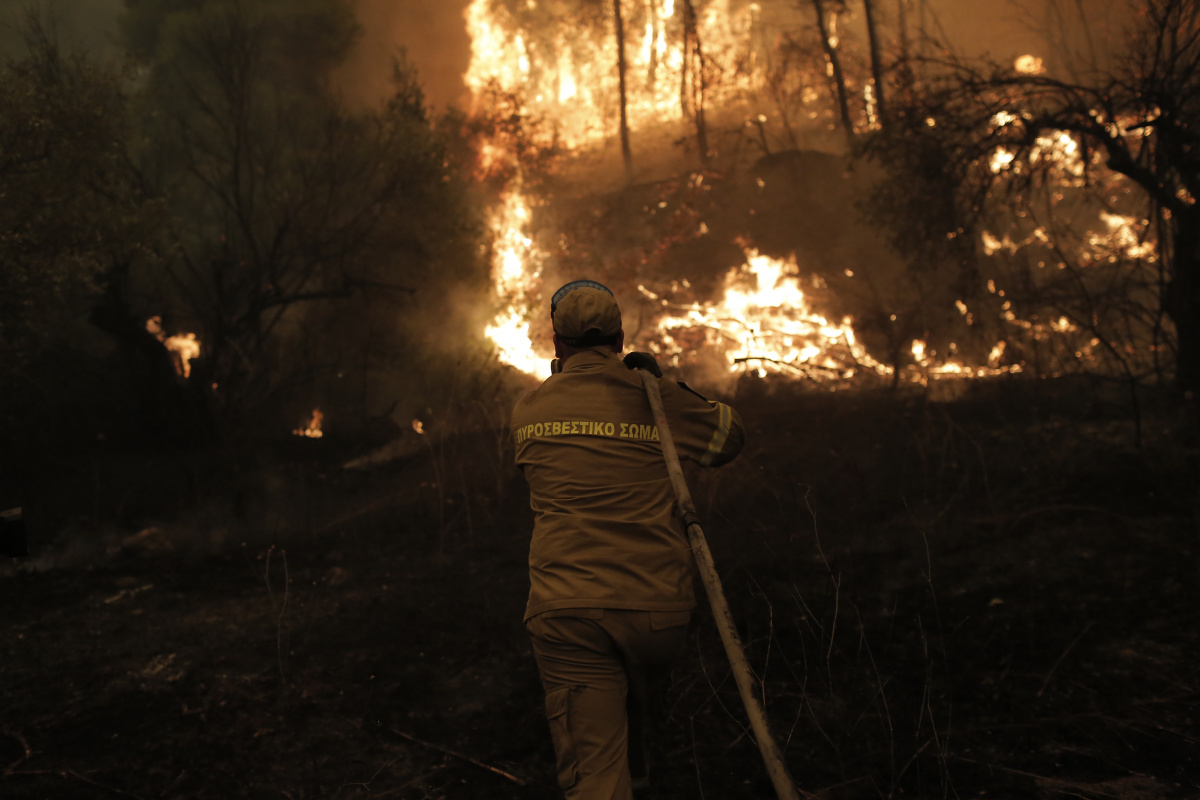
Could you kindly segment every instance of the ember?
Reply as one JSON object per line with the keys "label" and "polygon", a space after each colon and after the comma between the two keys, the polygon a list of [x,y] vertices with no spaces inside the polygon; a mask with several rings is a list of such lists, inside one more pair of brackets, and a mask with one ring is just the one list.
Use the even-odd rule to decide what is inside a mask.
{"label": "ember", "polygon": [[322,438],[324,434],[322,430],[322,425],[324,414],[318,409],[313,409],[311,417],[306,427],[293,430],[294,435],[310,438]]}
{"label": "ember", "polygon": [[177,374],[184,378],[190,377],[191,370],[190,361],[199,357],[201,350],[201,345],[194,333],[177,334],[167,337],[162,326],[162,318],[158,316],[153,316],[146,321],[146,330],[157,338],[171,354]]}

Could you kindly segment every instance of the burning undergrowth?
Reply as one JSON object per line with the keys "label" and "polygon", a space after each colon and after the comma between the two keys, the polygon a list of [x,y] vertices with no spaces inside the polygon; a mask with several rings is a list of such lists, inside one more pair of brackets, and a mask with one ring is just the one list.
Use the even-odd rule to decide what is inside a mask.
{"label": "burning undergrowth", "polygon": [[[494,113],[503,97],[507,124],[481,148],[484,171],[506,171],[493,211],[493,285],[499,312],[486,331],[502,361],[539,376],[549,352],[541,309],[556,284],[585,274],[606,281],[634,311],[630,342],[718,385],[746,372],[772,372],[830,383],[852,380],[922,383],[1024,372],[1041,377],[1084,371],[1134,381],[1162,381],[1173,335],[1154,286],[1164,278],[1149,214],[1127,206],[1130,187],[1073,133],[1053,130],[1020,145],[1021,127],[1032,113],[998,104],[970,154],[954,153],[947,139],[964,123],[945,109],[906,108],[884,127],[871,82],[825,72],[855,39],[854,16],[838,5],[815,29],[806,15],[744,3],[648,2],[577,13],[563,4],[525,5],[479,0],[467,12],[474,52],[467,78],[480,113]],[[864,114],[841,113],[855,155],[830,138],[835,116],[817,88],[828,80],[864,97]],[[943,174],[951,154],[980,179],[981,190],[967,196]],[[1028,56],[1012,67],[1020,74],[1040,74]],[[902,139],[909,150],[888,149]]]}
{"label": "burning undergrowth", "polygon": [[[541,197],[510,194],[492,220],[496,234],[494,280],[505,309],[489,331],[504,360],[536,375],[550,356],[549,327],[542,312],[549,294],[559,284],[586,274],[612,287],[624,306],[627,347],[654,352],[672,366],[709,385],[727,385],[737,374],[778,372],[799,379],[845,381],[929,380],[930,376],[992,374],[1009,370],[988,357],[995,344],[986,325],[971,329],[954,309],[954,287],[926,290],[915,282],[878,234],[862,221],[854,205],[869,180],[840,158],[816,153],[795,153],[760,160],[733,175],[703,170],[610,192],[582,191],[561,185]],[[941,320],[932,320],[929,310],[939,303],[952,311]]]}

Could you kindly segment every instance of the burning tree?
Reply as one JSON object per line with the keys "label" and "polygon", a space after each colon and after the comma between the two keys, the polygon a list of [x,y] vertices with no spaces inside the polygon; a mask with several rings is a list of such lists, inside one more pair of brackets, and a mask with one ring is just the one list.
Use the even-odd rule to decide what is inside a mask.
{"label": "burning tree", "polygon": [[1200,184],[1200,9],[1186,0],[1149,0],[1127,5],[1131,24],[1122,45],[1107,62],[1094,55],[1070,65],[1071,78],[1049,73],[1034,59],[1006,68],[981,69],[962,62],[924,64],[923,84],[903,112],[903,123],[868,143],[866,150],[891,166],[893,178],[873,204],[877,217],[888,222],[901,249],[914,258],[931,250],[958,264],[971,285],[984,285],[978,265],[1003,256],[1009,268],[1008,297],[993,280],[988,304],[1007,322],[1025,328],[1033,347],[1051,331],[1077,333],[1073,355],[1082,362],[1104,360],[1135,383],[1160,373],[1163,361],[1173,362],[1176,382],[1187,393],[1200,389],[1200,220],[1195,200]]}
{"label": "burning tree", "polygon": [[[513,196],[497,206],[522,212],[498,214],[495,284],[505,309],[489,332],[510,364],[530,348],[529,321],[541,284],[573,269],[606,274],[631,294],[644,286],[646,343],[670,355],[698,353],[696,343],[737,356],[732,366],[844,377],[866,373],[925,382],[933,378],[1025,371],[1047,376],[1081,368],[1141,381],[1158,373],[1172,340],[1157,303],[1156,272],[1162,265],[1128,196],[1101,209],[1095,201],[1108,190],[1124,194],[1121,174],[1094,162],[1098,148],[1082,148],[1062,127],[1032,132],[1022,154],[1014,142],[1034,99],[999,84],[977,92],[961,80],[967,69],[911,59],[906,5],[818,0],[786,4],[688,2],[528,4],[475,0],[468,15],[475,41],[468,79],[481,105],[502,94],[517,111],[509,118],[539,121],[563,170],[553,182],[519,169]],[[825,361],[806,337],[758,317],[822,318],[829,352],[865,354]],[[758,276],[743,338],[723,329],[722,308],[736,307],[753,274]],[[632,140],[637,181],[613,187],[619,140]],[[490,143],[488,159],[507,150],[513,163],[529,150],[518,137]],[[1004,79],[1033,80],[1036,59],[1024,58],[1019,72],[999,71]],[[877,237],[884,228],[911,268],[904,269]],[[930,37],[920,13],[917,52],[930,52]],[[803,284],[806,307],[789,308],[791,289]],[[873,226],[856,219],[855,204],[867,206]],[[1058,242],[1058,254],[1040,253],[1044,240]],[[766,339],[778,335],[784,346],[766,348]],[[775,286],[760,285],[778,267]],[[705,156],[697,170],[693,142]],[[1056,210],[1042,219],[1043,199]],[[864,150],[877,164],[853,158]]]}
{"label": "burning tree", "polygon": [[[744,2],[562,2],[536,5],[475,0],[468,17],[474,40],[472,65],[467,77],[482,111],[494,107],[493,97],[509,98],[518,118],[539,124],[559,157],[560,174],[549,182],[526,167],[516,170],[509,198],[498,203],[495,284],[506,309],[489,331],[506,361],[516,364],[518,352],[529,352],[529,309],[536,306],[539,287],[576,269],[604,276],[628,297],[642,297],[645,346],[651,346],[655,326],[705,328],[722,343],[717,359],[724,362],[727,348],[748,357],[736,364],[772,365],[787,370],[784,353],[811,353],[790,329],[766,333],[793,340],[779,352],[751,345],[757,322],[736,333],[718,330],[722,291],[740,296],[748,285],[776,273],[780,285],[755,289],[756,303],[799,297],[792,284],[807,278],[784,244],[769,253],[759,251],[754,207],[772,219],[762,176],[781,186],[765,167],[744,192],[746,164],[816,134],[824,140],[833,120],[820,103],[825,66],[809,10]],[[490,163],[498,152],[527,165],[524,137],[496,137],[484,151]],[[635,181],[613,186],[619,138],[621,158],[628,164],[628,139],[637,165]],[[681,341],[700,341],[707,333],[670,335],[661,345],[672,352]],[[845,32],[837,23],[845,8],[829,8],[829,29]],[[844,312],[816,328],[842,331]],[[807,318],[816,314],[807,306],[779,312]],[[703,312],[689,308],[694,303],[708,304]],[[846,371],[821,365],[835,375]]]}

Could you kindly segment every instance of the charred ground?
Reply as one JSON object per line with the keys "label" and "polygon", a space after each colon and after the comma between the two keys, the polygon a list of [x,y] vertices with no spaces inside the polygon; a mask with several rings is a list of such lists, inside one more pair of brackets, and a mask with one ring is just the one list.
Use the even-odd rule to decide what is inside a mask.
{"label": "charred ground", "polygon": [[[1200,527],[1200,465],[1194,426],[1169,403],[1144,403],[1139,427],[1122,406],[1097,402],[1095,386],[1009,381],[978,386],[953,402],[887,391],[824,392],[745,381],[734,398],[751,431],[749,448],[732,466],[693,476],[693,491],[777,735],[803,794],[825,798],[966,797],[1188,798],[1200,794]],[[331,440],[285,442],[194,508],[174,513],[149,501],[147,470],[132,456],[72,472],[111,522],[77,521],[0,577],[0,794],[7,798],[210,797],[557,798],[536,670],[520,624],[526,590],[525,555],[530,519],[523,482],[508,466],[503,436],[485,432],[427,443],[373,468],[342,469],[362,443]],[[713,626],[702,609],[667,698],[652,753],[657,798],[744,798],[772,796]],[[204,470],[194,458],[157,456],[156,493]],[[179,485],[172,497],[194,497],[194,487]]]}

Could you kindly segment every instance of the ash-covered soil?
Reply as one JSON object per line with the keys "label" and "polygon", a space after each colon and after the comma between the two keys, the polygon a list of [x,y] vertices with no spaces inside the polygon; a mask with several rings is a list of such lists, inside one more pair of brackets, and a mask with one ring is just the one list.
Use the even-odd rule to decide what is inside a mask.
{"label": "ash-covered soil", "polygon": [[[1016,383],[983,386],[952,402],[881,391],[826,392],[743,383],[735,400],[752,434],[746,453],[724,470],[692,475],[692,487],[774,729],[803,796],[832,798],[921,797],[1182,799],[1200,797],[1200,459],[1193,421],[1169,404],[1143,404],[1140,434],[1125,407],[1095,403],[1088,386],[1059,389]],[[137,520],[132,494],[99,498],[98,508],[121,507],[123,519],[74,523],[0,574],[0,796],[7,798],[559,798],[534,662],[520,623],[526,593],[525,552],[530,521],[522,481],[508,466],[502,438],[486,433],[441,440],[365,470],[342,470],[353,443],[300,442],[259,461],[234,497],[210,496],[199,507]],[[702,609],[663,705],[651,750],[654,799],[773,797],[711,619]]]}

